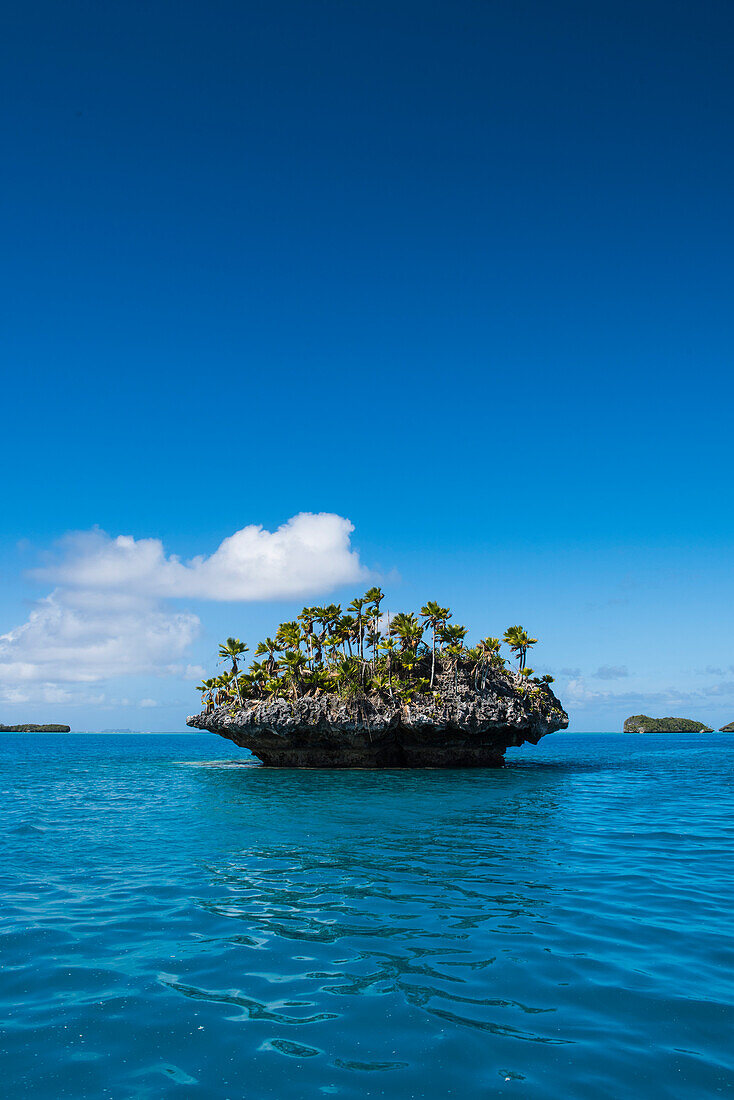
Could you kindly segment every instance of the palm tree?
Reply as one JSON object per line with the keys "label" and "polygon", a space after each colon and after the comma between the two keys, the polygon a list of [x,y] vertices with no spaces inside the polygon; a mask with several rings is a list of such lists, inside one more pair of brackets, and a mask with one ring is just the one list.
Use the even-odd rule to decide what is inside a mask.
{"label": "palm tree", "polygon": [[363,659],[363,635],[364,633],[362,624],[363,618],[363,611],[365,600],[364,596],[363,598],[355,598],[350,604],[347,610],[353,613],[356,619],[357,626],[356,629],[356,638],[358,646],[359,657]]}
{"label": "palm tree", "polygon": [[231,673],[231,677],[234,681],[238,699],[242,703],[239,680],[237,678],[238,670],[238,660],[247,652],[249,647],[238,639],[232,637],[228,637],[225,643],[221,644],[219,650],[219,655],[221,660],[231,660],[232,664]]}
{"label": "palm tree", "polygon": [[325,637],[326,631],[324,624],[325,609],[320,607],[314,607],[310,609],[313,614],[313,623],[322,628],[318,631],[314,629],[312,637],[313,657],[315,665],[321,664],[322,656],[323,641]]}
{"label": "palm tree", "polygon": [[501,644],[500,639],[489,636],[478,642],[476,648],[478,655],[478,667],[482,672],[482,689],[486,684],[486,677],[487,671],[499,653]]}
{"label": "palm tree", "polygon": [[301,652],[293,650],[287,650],[279,665],[283,666],[285,680],[291,687],[295,699],[299,696],[302,685],[302,674],[307,662],[306,656]]}
{"label": "palm tree", "polygon": [[488,660],[490,660],[499,653],[501,643],[499,638],[488,636],[477,643],[477,648],[481,654]]}
{"label": "palm tree", "polygon": [[[268,678],[270,674],[270,670],[266,662],[255,662],[250,665],[250,678],[252,683],[258,690],[262,691],[265,682]],[[257,655],[261,651],[258,645]]]}
{"label": "palm tree", "polygon": [[449,608],[443,608],[442,610],[443,614],[437,630],[438,639],[438,646],[439,652],[441,652],[442,638],[441,632],[446,626],[448,622],[453,616]]}
{"label": "palm tree", "polygon": [[238,639],[229,636],[224,643],[219,646],[219,656],[222,661],[231,659],[232,665],[231,671],[234,676],[238,671],[238,661],[248,650],[248,646]]}
{"label": "palm tree", "polygon": [[251,697],[255,683],[250,673],[241,673],[236,680],[238,695],[241,705],[244,699]]}
{"label": "palm tree", "polygon": [[409,613],[397,613],[394,617],[390,626],[390,633],[394,634],[401,639],[401,648],[405,651],[415,654],[424,630],[413,612]]}
{"label": "palm tree", "polygon": [[518,660],[518,672],[522,668],[522,637],[524,632],[521,626],[518,625],[507,628],[503,636],[504,641]]}
{"label": "palm tree", "polygon": [[447,646],[461,649],[468,629],[458,624],[444,624],[440,629],[439,637],[442,642],[446,643]]}
{"label": "palm tree", "polygon": [[525,668],[526,662],[527,650],[538,642],[536,638],[531,638],[528,634],[520,625],[510,627],[505,631],[504,640],[509,647],[515,654],[518,660],[518,670],[521,674]]}
{"label": "palm tree", "polygon": [[446,624],[447,619],[451,617],[451,613],[448,608],[443,608],[435,601],[428,601],[421,609],[421,617],[423,618],[425,627],[432,630],[432,660],[430,686],[432,689],[434,683],[435,675],[435,667],[437,632],[440,627]]}
{"label": "palm tree", "polygon": [[276,633],[276,641],[280,650],[284,651],[290,649],[300,650],[300,645],[302,638],[301,629],[297,621],[291,621],[280,624]]}
{"label": "palm tree", "polygon": [[344,615],[339,620],[336,628],[343,645],[349,646],[349,656],[352,657],[352,642],[356,636],[356,619],[350,615]]}
{"label": "palm tree", "polygon": [[314,607],[305,607],[297,617],[302,624],[303,634],[306,644],[309,662],[311,662],[313,656],[312,652],[313,626],[316,615],[318,609]]}
{"label": "palm tree", "polygon": [[441,626],[439,634],[440,641],[446,645],[446,651],[450,658],[454,674],[454,683],[458,686],[458,673],[459,659],[464,649],[463,644],[467,632],[467,628],[457,624],[450,625],[446,623]]}
{"label": "palm tree", "polygon": [[215,679],[215,685],[217,689],[215,700],[217,706],[228,704],[231,698],[230,691],[230,686],[235,678],[233,673],[226,671]]}
{"label": "palm tree", "polygon": [[312,609],[314,614],[314,620],[321,628],[318,634],[315,634],[314,643],[317,651],[316,658],[317,662],[320,662],[324,645],[330,630],[331,625],[341,612],[341,608],[334,604],[323,607],[316,607]]}
{"label": "palm tree", "polygon": [[[392,680],[393,658],[395,647],[395,642],[393,638],[389,636],[379,644],[379,648],[386,653],[386,659],[387,681],[389,693],[392,698]],[[374,679],[379,674],[375,673]]]}
{"label": "palm tree", "polygon": [[338,663],[339,661],[347,659],[344,635],[337,629],[330,635],[325,644],[330,650],[333,661]]}
{"label": "palm tree", "polygon": [[373,656],[371,661],[366,662],[368,666],[371,665],[374,671],[376,665],[377,650],[382,639],[382,633],[371,628],[366,634],[365,639],[368,646],[373,652]]}
{"label": "palm tree", "polygon": [[342,612],[341,605],[337,604],[331,604],[326,607],[325,610],[327,617],[327,629],[332,630],[340,618]]}
{"label": "palm tree", "polygon": [[267,636],[264,642],[260,642],[257,647],[255,652],[255,656],[260,656],[268,654],[267,668],[268,674],[272,674],[274,670],[276,662],[275,654],[280,651],[280,647],[277,641]]}
{"label": "palm tree", "polygon": [[[371,612],[372,624],[372,639],[376,638],[379,642],[380,631],[379,633],[380,605],[384,598],[384,594],[378,586],[374,586],[365,593],[364,599],[367,603]],[[377,642],[373,641],[373,660],[376,660],[377,654]]]}
{"label": "palm tree", "polygon": [[202,681],[201,685],[197,686],[196,690],[202,693],[202,704],[204,704],[208,714],[213,705],[213,694],[217,684],[216,678],[210,678]]}

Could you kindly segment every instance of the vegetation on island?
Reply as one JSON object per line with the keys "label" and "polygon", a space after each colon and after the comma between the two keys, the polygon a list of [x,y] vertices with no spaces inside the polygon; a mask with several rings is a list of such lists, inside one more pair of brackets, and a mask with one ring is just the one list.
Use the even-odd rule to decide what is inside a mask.
{"label": "vegetation on island", "polygon": [[204,680],[197,688],[208,711],[215,706],[239,705],[274,698],[296,699],[331,693],[343,699],[373,697],[401,704],[420,696],[440,701],[437,679],[448,672],[458,683],[459,669],[468,673],[476,689],[485,687],[490,669],[505,669],[507,662],[500,652],[503,640],[517,661],[517,684],[534,693],[553,682],[552,676],[535,677],[527,664],[527,653],[538,642],[520,626],[509,627],[501,638],[488,636],[469,646],[466,641],[467,628],[452,621],[452,611],[431,600],[416,612],[383,612],[384,592],[374,586],[343,610],[341,604],[304,608],[294,620],[280,624],[274,635],[257,644],[251,665],[243,667],[249,647],[238,638],[230,637],[219,648],[220,662],[229,666],[219,675]]}
{"label": "vegetation on island", "polygon": [[646,715],[636,715],[628,718],[624,721],[623,731],[637,733],[666,732],[714,732],[711,728],[700,722],[682,718],[669,717],[659,718],[653,718]]}
{"label": "vegetation on island", "polygon": [[720,728],[719,732],[734,732],[734,722],[727,724]]}
{"label": "vegetation on island", "polygon": [[66,733],[70,732],[70,728],[68,725],[54,724],[39,724],[7,725],[0,724],[0,732],[43,732]]}

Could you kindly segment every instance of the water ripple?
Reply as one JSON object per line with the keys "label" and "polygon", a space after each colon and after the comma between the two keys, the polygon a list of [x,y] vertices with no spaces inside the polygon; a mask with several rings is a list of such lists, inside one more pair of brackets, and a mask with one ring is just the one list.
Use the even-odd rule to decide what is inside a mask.
{"label": "water ripple", "polygon": [[734,738],[558,736],[522,753],[503,772],[286,773],[240,763],[206,736],[118,737],[3,736],[0,762],[6,805],[0,854],[2,1051],[6,1086],[15,1099],[182,1097],[302,1100],[323,1094],[354,1098],[374,1095],[374,1083],[393,1100],[491,1095],[536,1098],[708,1097],[734,1091],[734,942],[730,917],[734,907]]}

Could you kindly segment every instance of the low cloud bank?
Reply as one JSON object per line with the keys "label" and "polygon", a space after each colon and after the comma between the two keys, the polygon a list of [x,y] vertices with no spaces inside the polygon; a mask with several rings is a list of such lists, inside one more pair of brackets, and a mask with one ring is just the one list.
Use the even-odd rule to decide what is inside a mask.
{"label": "low cloud bank", "polygon": [[595,678],[603,680],[616,680],[628,677],[629,674],[627,666],[602,666],[593,674]]}
{"label": "low cloud bank", "polygon": [[179,662],[200,629],[198,616],[185,612],[172,613],[143,597],[114,595],[111,600],[88,592],[58,589],[36,604],[25,623],[0,637],[0,685],[19,686],[33,682],[56,683],[94,683],[112,676],[158,672],[163,674],[181,672],[184,666]]}

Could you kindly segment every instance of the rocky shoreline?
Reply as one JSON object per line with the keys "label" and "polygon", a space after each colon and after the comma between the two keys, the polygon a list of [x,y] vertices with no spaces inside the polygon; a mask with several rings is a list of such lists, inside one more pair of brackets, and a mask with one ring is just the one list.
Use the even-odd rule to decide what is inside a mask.
{"label": "rocky shoreline", "polygon": [[218,707],[187,718],[187,725],[216,733],[249,750],[267,766],[295,768],[458,768],[503,766],[506,749],[528,742],[535,744],[548,733],[567,728],[568,717],[549,685],[532,682],[506,669],[493,669],[477,686],[467,667],[442,673],[436,682],[437,696],[418,696],[409,703],[392,702],[389,697],[373,695],[345,699],[326,693],[288,700],[281,697]]}

